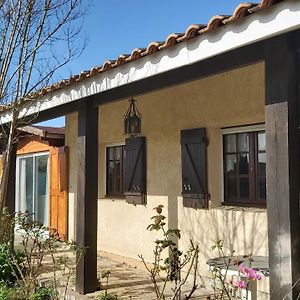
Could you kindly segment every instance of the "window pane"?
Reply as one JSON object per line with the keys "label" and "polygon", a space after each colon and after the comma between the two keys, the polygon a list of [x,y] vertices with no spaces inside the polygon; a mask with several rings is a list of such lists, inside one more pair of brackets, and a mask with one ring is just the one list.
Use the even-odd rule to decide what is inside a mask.
{"label": "window pane", "polygon": [[114,168],[114,176],[115,188],[115,192],[121,192],[121,186],[120,182],[121,178],[121,165],[119,161],[117,161],[116,163],[115,161]]}
{"label": "window pane", "polygon": [[110,162],[108,163],[107,174],[107,180],[108,192],[111,192],[113,188],[113,179],[114,175],[113,177],[114,171],[114,162]]}
{"label": "window pane", "polygon": [[122,189],[121,191],[121,181],[120,183],[121,178],[120,177],[116,177],[115,180],[115,187],[114,192],[117,193],[121,193]]}
{"label": "window pane", "polygon": [[249,179],[247,178],[240,178],[239,186],[240,190],[240,198],[249,198]]}
{"label": "window pane", "polygon": [[[33,200],[33,157],[29,157],[25,158],[20,158],[19,163],[19,211],[24,212],[26,211],[32,214],[34,213]],[[33,219],[33,215],[31,215],[30,217],[31,221]]]}
{"label": "window pane", "polygon": [[226,155],[226,171],[227,175],[235,175],[236,173],[236,166],[237,162],[236,155]]}
{"label": "window pane", "polygon": [[266,174],[266,153],[259,153],[258,156],[258,170],[259,176],[264,176],[265,178]]}
{"label": "window pane", "polygon": [[247,133],[242,133],[238,134],[238,151],[243,152],[248,152],[249,150],[249,134]]}
{"label": "window pane", "polygon": [[42,224],[46,226],[48,225],[48,181],[47,183],[48,177],[48,155],[41,155],[43,156],[38,156],[35,158],[36,162],[35,167],[36,165],[36,184],[35,197],[36,195],[35,204],[35,214],[36,220],[37,220]]}
{"label": "window pane", "polygon": [[258,150],[261,151],[265,151],[266,149],[266,137],[265,132],[262,132],[258,133]]}
{"label": "window pane", "polygon": [[239,174],[249,174],[249,154],[239,154]]}
{"label": "window pane", "polygon": [[266,199],[266,178],[264,177],[260,177],[259,182],[259,198],[262,199]]}
{"label": "window pane", "polygon": [[121,159],[121,155],[122,147],[115,147],[115,155],[114,159],[116,160],[120,160]]}
{"label": "window pane", "polygon": [[108,159],[110,160],[114,160],[114,148],[113,147],[109,147],[108,149],[107,147]]}
{"label": "window pane", "polygon": [[237,197],[237,193],[236,178],[234,177],[227,177],[226,182],[226,199],[236,199]]}
{"label": "window pane", "polygon": [[225,151],[228,152],[236,152],[236,135],[234,134],[227,134],[229,135],[225,135]]}
{"label": "window pane", "polygon": [[111,147],[107,148],[107,154],[108,158],[107,165],[107,189],[106,193],[109,195],[121,195],[123,192],[123,167],[122,169],[123,161],[123,155],[124,147],[122,146],[114,146],[116,147]]}

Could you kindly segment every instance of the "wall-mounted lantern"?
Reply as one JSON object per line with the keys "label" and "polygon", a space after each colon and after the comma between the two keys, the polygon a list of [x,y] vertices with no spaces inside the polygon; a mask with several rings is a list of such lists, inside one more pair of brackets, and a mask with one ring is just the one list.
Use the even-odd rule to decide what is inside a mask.
{"label": "wall-mounted lantern", "polygon": [[132,137],[136,135],[141,133],[141,114],[139,113],[135,104],[136,100],[133,98],[132,97],[129,101],[129,107],[125,115],[124,116],[124,134],[129,135]]}

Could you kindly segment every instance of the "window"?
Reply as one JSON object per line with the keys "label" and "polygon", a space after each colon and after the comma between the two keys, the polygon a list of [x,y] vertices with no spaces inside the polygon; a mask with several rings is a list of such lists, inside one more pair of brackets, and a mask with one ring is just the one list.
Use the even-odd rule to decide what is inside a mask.
{"label": "window", "polygon": [[224,134],[223,138],[224,150],[224,171],[225,203],[231,204],[252,205],[262,205],[266,204],[266,148],[265,131],[258,131],[256,132],[248,132]]}
{"label": "window", "polygon": [[106,176],[107,183],[106,184],[106,194],[110,196],[123,196],[124,194],[124,173],[123,169],[124,161],[124,146],[116,146],[112,147],[107,147],[106,150],[106,157],[107,161]]}
{"label": "window", "polygon": [[126,203],[137,205],[146,205],[146,141],[145,137],[132,137],[125,140],[125,145],[120,146],[108,147],[106,149],[106,195],[109,196],[126,198]]}

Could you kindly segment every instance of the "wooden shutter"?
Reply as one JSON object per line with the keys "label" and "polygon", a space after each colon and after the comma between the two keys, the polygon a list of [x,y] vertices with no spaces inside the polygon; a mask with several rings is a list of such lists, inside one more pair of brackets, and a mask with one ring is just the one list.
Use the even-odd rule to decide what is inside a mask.
{"label": "wooden shutter", "polygon": [[124,169],[124,191],[126,198],[126,202],[133,204],[146,204],[146,146],[145,137],[134,137],[126,139],[125,144],[125,155],[124,162],[125,160]]}
{"label": "wooden shutter", "polygon": [[63,146],[58,148],[58,152],[59,170],[59,190],[60,192],[64,192],[68,190],[68,150],[67,146]]}
{"label": "wooden shutter", "polygon": [[68,161],[68,149],[65,145],[64,147],[54,147],[50,149],[50,228],[57,230],[59,235],[62,240],[67,240],[68,222]]}
{"label": "wooden shutter", "polygon": [[182,188],[183,204],[185,207],[200,208],[208,208],[208,201],[209,197],[207,179],[207,148],[208,142],[205,128],[195,128],[197,129],[183,130],[181,132],[181,147],[182,169]]}

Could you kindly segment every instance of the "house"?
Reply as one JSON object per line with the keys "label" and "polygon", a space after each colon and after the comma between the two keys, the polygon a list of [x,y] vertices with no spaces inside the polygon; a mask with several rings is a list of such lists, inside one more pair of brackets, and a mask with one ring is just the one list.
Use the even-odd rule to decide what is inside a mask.
{"label": "house", "polygon": [[[259,4],[241,3],[230,16],[214,16],[207,25],[191,25],[184,34],[170,34],[164,42],[153,42],[145,49],[136,49],[129,55],[120,55],[117,59],[45,88],[36,94],[39,121],[66,114],[66,144],[69,149],[69,237],[75,237],[79,245],[88,247],[77,268],[76,288],[81,294],[96,290],[96,257],[98,249],[133,258],[142,253],[150,261],[154,234],[145,231],[155,206],[162,203],[170,228],[179,227],[183,233],[178,247],[187,249],[189,238],[200,244],[200,274],[206,274],[206,261],[212,254],[209,249],[214,241],[221,239],[239,254],[251,253],[269,257],[271,299],[296,299],[300,291],[300,241],[299,184],[300,179],[299,132],[300,0],[261,0]],[[133,138],[124,139],[124,117],[132,97],[137,100],[136,106],[142,115],[141,134]],[[2,111],[2,121],[9,121],[10,111]]]}
{"label": "house", "polygon": [[67,169],[67,148],[65,145],[65,129],[52,127],[38,126],[26,126],[19,129],[19,140],[17,145],[16,170],[16,191],[15,210],[23,212],[27,211],[32,214],[32,219],[38,221],[43,225],[52,229],[56,229],[63,240],[67,240],[68,210]]}

